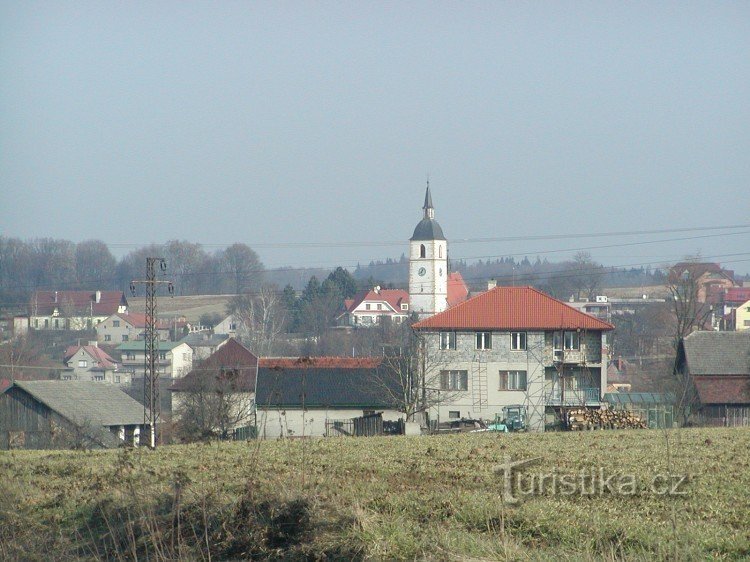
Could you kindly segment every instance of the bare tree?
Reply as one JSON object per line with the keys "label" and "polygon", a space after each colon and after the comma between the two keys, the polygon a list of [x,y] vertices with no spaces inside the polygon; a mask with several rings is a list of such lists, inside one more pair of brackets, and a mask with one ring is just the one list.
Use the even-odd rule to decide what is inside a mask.
{"label": "bare tree", "polygon": [[256,289],[261,285],[264,267],[255,251],[245,244],[235,243],[224,250],[222,256],[232,280],[233,288],[235,294],[252,289]]}
{"label": "bare tree", "polygon": [[667,289],[671,297],[672,310],[674,314],[674,334],[673,345],[676,350],[681,339],[688,335],[693,331],[704,328],[711,315],[711,307],[700,298],[701,288],[700,277],[703,272],[698,263],[698,258],[691,258],[678,269],[671,267],[667,282]]}
{"label": "bare tree", "polygon": [[116,267],[116,260],[105,243],[99,240],[87,240],[77,244],[75,250],[75,266],[78,283],[81,288],[91,290],[101,288],[109,288],[113,286]]}
{"label": "bare tree", "polygon": [[203,372],[198,370],[182,381],[176,402],[175,414],[177,435],[185,441],[203,440],[213,438],[226,439],[230,437],[232,430],[247,424],[252,418],[254,406],[251,390],[246,387],[240,370],[233,369],[223,370]]}
{"label": "bare tree", "polygon": [[276,341],[284,330],[286,318],[286,310],[282,302],[282,297],[276,287],[265,286],[255,293],[248,293],[236,296],[229,302],[228,309],[229,313],[235,316],[238,326],[238,336],[257,356],[267,356],[272,354]]}

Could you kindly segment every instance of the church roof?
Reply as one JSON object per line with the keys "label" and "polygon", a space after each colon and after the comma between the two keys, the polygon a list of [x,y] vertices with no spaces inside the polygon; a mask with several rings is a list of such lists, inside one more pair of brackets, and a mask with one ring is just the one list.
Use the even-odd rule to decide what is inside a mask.
{"label": "church roof", "polygon": [[425,218],[418,223],[410,240],[412,241],[427,240],[446,240],[441,227],[436,220]]}

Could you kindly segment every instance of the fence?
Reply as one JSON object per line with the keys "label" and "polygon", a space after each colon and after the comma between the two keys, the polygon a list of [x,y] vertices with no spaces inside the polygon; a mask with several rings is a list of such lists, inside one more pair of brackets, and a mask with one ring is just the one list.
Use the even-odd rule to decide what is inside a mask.
{"label": "fence", "polygon": [[356,436],[360,437],[371,436],[402,434],[406,431],[404,421],[400,419],[395,421],[384,421],[381,413],[374,413],[351,419],[335,420],[326,420],[325,425],[326,432],[325,433],[327,437],[342,436]]}

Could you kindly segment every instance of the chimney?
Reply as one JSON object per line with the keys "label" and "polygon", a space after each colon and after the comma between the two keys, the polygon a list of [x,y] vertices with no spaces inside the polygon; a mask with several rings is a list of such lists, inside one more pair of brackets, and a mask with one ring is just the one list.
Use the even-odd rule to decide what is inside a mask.
{"label": "chimney", "polygon": [[88,344],[90,346],[99,348],[98,347],[98,341],[89,341]]}
{"label": "chimney", "polygon": [[99,290],[98,289],[95,293],[95,301],[96,303],[100,303],[101,299],[101,291]]}
{"label": "chimney", "polygon": [[496,279],[492,278],[487,283],[487,289],[490,290],[491,290],[497,287],[497,283]]}

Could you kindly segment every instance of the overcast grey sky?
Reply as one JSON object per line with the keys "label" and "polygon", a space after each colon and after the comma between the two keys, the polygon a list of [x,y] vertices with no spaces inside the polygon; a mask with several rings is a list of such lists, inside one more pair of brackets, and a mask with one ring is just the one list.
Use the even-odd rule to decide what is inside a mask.
{"label": "overcast grey sky", "polygon": [[[672,261],[697,252],[721,262],[741,272],[750,271],[750,228],[597,238],[496,240],[500,238],[750,224],[750,2],[389,2],[212,2],[0,2],[0,232],[7,236],[105,240],[119,256],[139,245],[179,238],[203,243],[208,250],[237,241],[253,245],[267,265],[349,265],[402,254],[421,212],[425,180],[429,174],[437,217],[451,243],[451,257],[522,255],[584,247],[620,245],[590,250],[594,257],[610,265]],[[573,252],[539,254],[557,260]]]}

